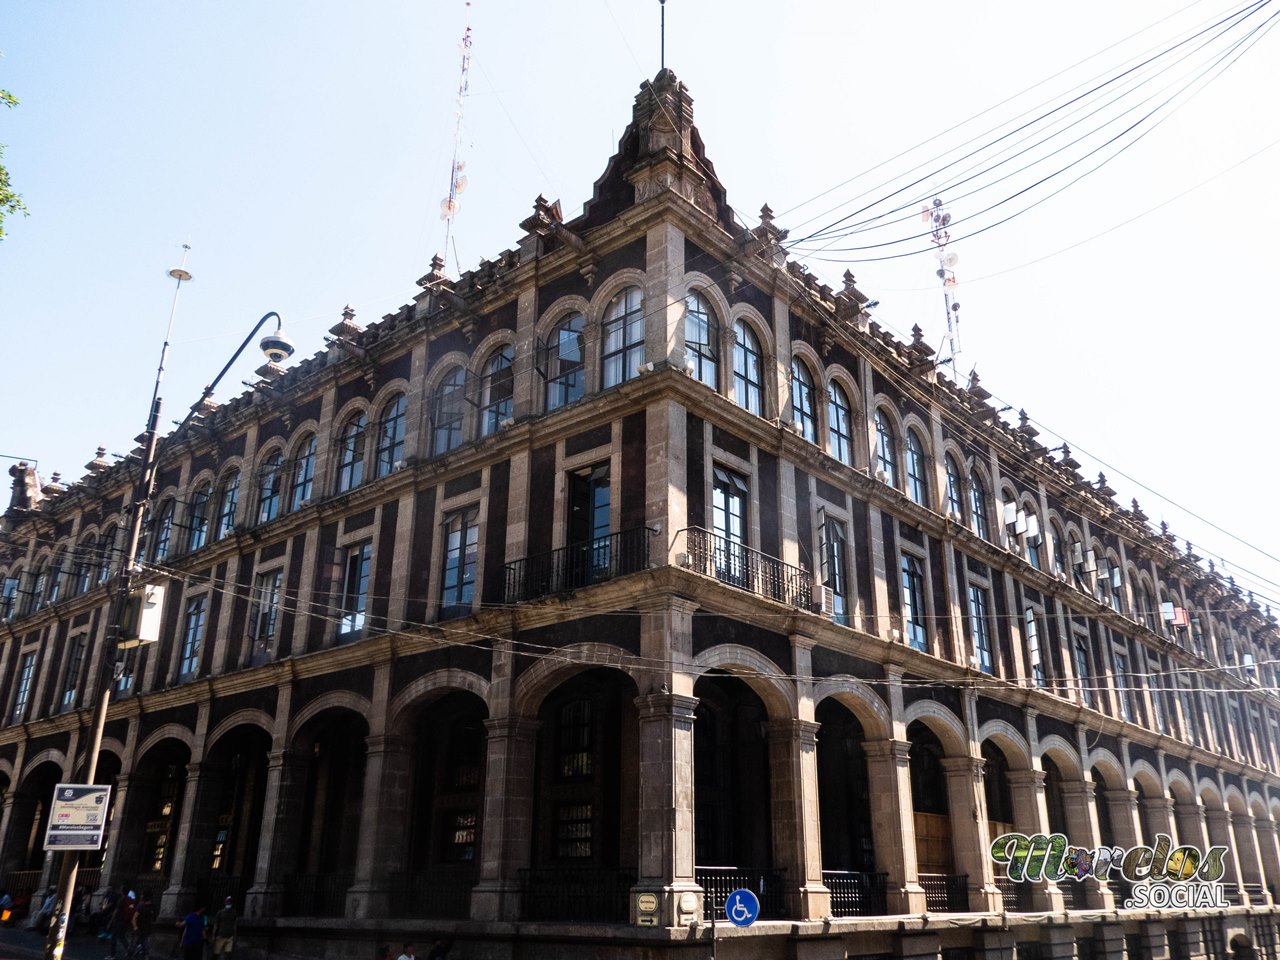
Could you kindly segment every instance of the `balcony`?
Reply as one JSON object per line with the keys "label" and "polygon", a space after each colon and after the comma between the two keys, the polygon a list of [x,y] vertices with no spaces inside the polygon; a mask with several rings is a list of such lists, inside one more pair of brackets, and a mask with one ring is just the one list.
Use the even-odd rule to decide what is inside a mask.
{"label": "balcony", "polygon": [[709,923],[713,917],[724,919],[725,902],[729,894],[738,889],[747,889],[756,894],[760,904],[759,920],[786,919],[785,894],[782,879],[783,871],[776,869],[747,869],[725,866],[695,866],[695,880],[704,890],[703,919]]}
{"label": "balcony", "polygon": [[681,531],[684,542],[683,552],[677,547],[677,564],[740,589],[792,606],[808,610],[812,609],[813,573],[702,528],[692,527]]}
{"label": "balcony", "polygon": [[831,915],[837,917],[853,917],[882,916],[888,914],[886,894],[887,873],[852,872],[848,871],[823,871],[823,882],[831,894]]}
{"label": "balcony", "polygon": [[638,527],[580,544],[517,560],[505,565],[505,602],[514,603],[570,592],[649,568],[651,552],[651,540],[657,531],[644,527]]}
{"label": "balcony", "polygon": [[1030,883],[1011,880],[1007,877],[995,877],[995,883],[1000,892],[1003,907],[1006,912],[1032,912],[1033,892]]}
{"label": "balcony", "polygon": [[955,913],[968,911],[968,875],[930,874],[919,874],[918,880],[926,895],[926,909],[931,912]]}

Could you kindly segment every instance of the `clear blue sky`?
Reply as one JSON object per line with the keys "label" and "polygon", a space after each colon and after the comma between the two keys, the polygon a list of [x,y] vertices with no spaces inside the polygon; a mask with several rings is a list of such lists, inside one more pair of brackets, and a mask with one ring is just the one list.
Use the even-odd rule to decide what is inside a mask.
{"label": "clear blue sky", "polygon": [[[41,474],[79,478],[98,444],[122,453],[142,428],[182,243],[192,244],[165,386],[168,418],[178,419],[262,313],[278,310],[303,353],[314,353],[348,301],[366,323],[409,300],[444,236],[438,206],[447,189],[461,31],[469,18],[476,35],[462,146],[470,182],[454,232],[463,268],[512,246],[538,192],[577,212],[618,141],[639,84],[658,69],[657,0],[526,3],[464,2],[60,2],[5,0],[0,83],[23,101],[0,117],[7,166],[32,215],[11,222],[0,250],[0,355],[3,365],[0,453],[39,459]],[[1275,325],[1280,117],[1270,104],[1280,86],[1280,35],[1258,33],[1255,46],[1119,158],[1014,221],[958,245],[964,372],[976,364],[988,389],[1041,424],[1050,446],[1066,438],[1093,477],[1099,457],[1123,504],[1136,495],[1149,515],[1237,569],[1280,581],[1280,565],[1185,515],[1186,506],[1269,554],[1280,555],[1280,519],[1272,506]],[[668,0],[667,61],[694,94],[696,120],[731,201],[747,224],[767,201],[795,237],[904,182],[905,171],[1234,9],[1223,2],[940,3]],[[847,265],[880,304],[880,322],[904,334],[917,323],[936,347],[945,333],[932,259],[926,254],[886,262],[809,262],[833,286]],[[258,362],[249,357],[225,381],[237,388]],[[977,199],[952,202],[957,217],[973,211]]]}

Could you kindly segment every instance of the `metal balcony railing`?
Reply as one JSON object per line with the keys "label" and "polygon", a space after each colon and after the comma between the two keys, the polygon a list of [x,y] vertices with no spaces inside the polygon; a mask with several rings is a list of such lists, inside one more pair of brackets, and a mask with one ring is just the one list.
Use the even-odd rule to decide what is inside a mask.
{"label": "metal balcony railing", "polygon": [[476,881],[476,869],[472,864],[462,867],[439,867],[395,875],[391,886],[390,909],[394,917],[423,917],[457,919],[465,919],[469,914],[471,891]]}
{"label": "metal balcony railing", "polygon": [[968,888],[967,875],[921,874],[917,876],[926,896],[926,910],[933,912],[968,912]]}
{"label": "metal balcony railing", "polygon": [[1013,881],[1007,877],[995,877],[995,883],[1001,894],[1003,907],[1006,912],[1030,912],[1032,908],[1032,887],[1030,883]]}
{"label": "metal balcony railing", "polygon": [[284,916],[341,917],[345,914],[347,892],[354,881],[354,876],[348,873],[293,874],[284,878],[285,895],[283,905]]}
{"label": "metal balcony railing", "polygon": [[785,894],[783,883],[783,869],[747,869],[729,866],[695,866],[695,880],[704,890],[703,919],[709,922],[714,917],[723,921],[726,901],[729,894],[738,889],[749,889],[756,895],[760,903],[759,920],[786,919]]}
{"label": "metal balcony railing", "polygon": [[682,531],[685,549],[677,554],[677,563],[702,574],[712,576],[727,584],[770,599],[807,610],[812,609],[813,573],[725,537],[697,527],[690,527]]}
{"label": "metal balcony railing", "polygon": [[839,871],[823,871],[823,882],[831,894],[831,914],[837,917],[860,916],[882,916],[888,913],[886,891],[887,873]]}
{"label": "metal balcony railing", "polygon": [[657,531],[644,527],[637,527],[581,544],[574,544],[543,554],[522,558],[505,565],[505,594],[507,603],[515,603],[572,591],[646,569],[650,563],[650,541]]}
{"label": "metal balcony railing", "polygon": [[576,865],[536,867],[520,871],[522,891],[521,919],[528,921],[567,921],[605,923],[627,923],[629,919],[629,896],[636,879],[636,872],[632,869]]}

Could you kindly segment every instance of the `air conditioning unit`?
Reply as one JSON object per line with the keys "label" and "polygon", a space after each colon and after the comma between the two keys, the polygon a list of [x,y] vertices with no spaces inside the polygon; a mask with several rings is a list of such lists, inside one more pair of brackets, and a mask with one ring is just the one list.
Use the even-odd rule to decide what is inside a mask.
{"label": "air conditioning unit", "polygon": [[903,635],[901,630],[897,628],[890,628],[890,641],[899,643],[903,641]]}
{"label": "air conditioning unit", "polygon": [[813,590],[813,600],[812,604],[813,612],[825,616],[830,616],[834,611],[834,592],[830,587],[820,582],[815,582]]}
{"label": "air conditioning unit", "polygon": [[692,562],[690,556],[687,552],[678,552],[675,556],[675,561],[676,565],[682,568],[688,568],[692,566]]}
{"label": "air conditioning unit", "polygon": [[970,655],[967,662],[970,669],[976,671],[980,671],[981,667],[979,659],[976,655]]}
{"label": "air conditioning unit", "polygon": [[882,469],[878,469],[875,474],[875,479],[882,483],[888,483],[889,479],[888,474]]}
{"label": "air conditioning unit", "polygon": [[947,513],[948,519],[957,524],[963,524],[963,515],[957,511],[953,510]]}
{"label": "air conditioning unit", "polygon": [[166,588],[160,584],[149,584],[131,592],[122,625],[122,632],[117,645],[121,650],[158,641],[160,637],[162,614]]}
{"label": "air conditioning unit", "polygon": [[392,465],[392,471],[396,472],[404,468],[405,464],[405,460],[396,460]]}

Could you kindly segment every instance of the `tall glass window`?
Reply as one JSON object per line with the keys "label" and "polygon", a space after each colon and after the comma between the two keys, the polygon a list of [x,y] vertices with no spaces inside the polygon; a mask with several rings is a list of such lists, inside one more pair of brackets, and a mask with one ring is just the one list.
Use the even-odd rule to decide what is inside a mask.
{"label": "tall glass window", "polygon": [[63,680],[62,694],[59,705],[60,709],[67,710],[75,707],[87,640],[83,634],[71,638],[68,643],[66,664]]}
{"label": "tall glass window", "polygon": [[1029,661],[1032,678],[1036,686],[1043,688],[1046,684],[1046,677],[1042,657],[1040,638],[1039,621],[1033,608],[1026,608],[1025,613],[1025,627]]}
{"label": "tall glass window", "polygon": [[1132,722],[1134,718],[1130,689],[1134,679],[1130,676],[1127,655],[1117,650],[1113,650],[1114,681],[1116,689],[1119,708],[1122,719]]}
{"label": "tall glass window", "polygon": [[803,438],[812,443],[817,443],[817,425],[814,398],[813,379],[805,362],[798,357],[793,360],[791,370],[791,392],[793,420]]}
{"label": "tall glass window", "polygon": [[222,539],[228,536],[234,531],[238,501],[239,473],[233,473],[223,481],[220,491],[216,539]]}
{"label": "tall glass window", "polygon": [[188,598],[185,615],[179,669],[179,679],[188,679],[195,676],[199,672],[202,644],[206,622],[207,596]]}
{"label": "tall glass window", "polygon": [[339,610],[339,639],[347,638],[361,631],[365,625],[371,560],[371,543],[367,542],[348,547],[343,558],[342,577]]}
{"label": "tall glass window", "polygon": [[745,320],[739,319],[734,326],[735,339],[734,350],[734,398],[736,403],[748,412],[758,416],[763,415],[762,353],[759,341],[751,327]]}
{"label": "tall glass window", "polygon": [[962,519],[964,515],[963,484],[962,475],[958,465],[952,456],[948,454],[945,458],[947,508],[948,514],[958,521]]}
{"label": "tall glass window", "polygon": [[551,411],[578,400],[583,396],[585,387],[585,321],[581,313],[572,313],[558,322],[545,347],[546,411]]}
{"label": "tall glass window", "polygon": [[908,644],[914,648],[923,651],[928,650],[925,586],[922,564],[918,558],[909,554],[903,554],[901,560],[901,569],[904,611],[904,625]]}
{"label": "tall glass window", "polygon": [[165,560],[169,555],[172,543],[172,537],[174,524],[175,500],[169,499],[161,507],[155,522],[154,544],[153,559],[158,562]]}
{"label": "tall glass window", "polygon": [[881,410],[876,410],[874,417],[874,422],[877,440],[876,447],[876,462],[877,472],[881,475],[883,482],[896,488],[897,482],[896,439],[892,427]]}
{"label": "tall glass window", "polygon": [[970,476],[971,510],[971,520],[974,532],[982,539],[990,539],[986,502],[987,498],[985,486],[979,474],[975,472]]}
{"label": "tall glass window", "polygon": [[1084,637],[1076,635],[1073,642],[1073,655],[1078,681],[1084,702],[1088,707],[1094,708],[1096,701],[1089,665],[1087,649],[1087,643]]}
{"label": "tall glass window", "polygon": [[687,362],[691,364],[691,372],[694,378],[715,390],[719,389],[718,379],[719,325],[714,312],[706,298],[698,292],[691,292],[686,296],[685,333]]}
{"label": "tall glass window", "polygon": [[17,612],[17,600],[20,582],[18,576],[9,576],[0,581],[0,620],[8,620]]}
{"label": "tall glass window", "polygon": [[97,539],[90,533],[81,543],[76,555],[76,561],[73,576],[73,592],[78,595],[88,592],[94,584],[98,553]]}
{"label": "tall glass window", "polygon": [[280,610],[283,580],[283,570],[274,570],[257,575],[254,592],[254,609],[251,622],[251,638],[263,652],[268,650],[275,641]]}
{"label": "tall glass window", "polygon": [[289,507],[291,511],[299,510],[312,499],[313,493],[317,448],[317,438],[313,433],[299,445],[293,464],[290,488]]}
{"label": "tall glass window", "polygon": [[116,541],[118,534],[119,526],[111,525],[104,530],[99,547],[99,557],[98,580],[99,585],[106,583],[112,574],[115,561]]}
{"label": "tall glass window", "polygon": [[988,617],[989,611],[989,603],[986,588],[970,585],[968,591],[970,621],[975,651],[979,667],[983,672],[990,673],[994,672],[990,630]]}
{"label": "tall glass window", "polygon": [[339,493],[350,491],[361,485],[364,479],[363,472],[365,437],[367,419],[363,413],[358,413],[349,418],[339,434],[337,489]]}
{"label": "tall glass window", "polygon": [[259,509],[258,522],[263,523],[273,520],[280,515],[283,479],[283,455],[278,451],[273,453],[264,460],[260,468],[259,481]]}
{"label": "tall glass window", "polygon": [[378,442],[376,452],[377,477],[388,476],[404,459],[404,449],[406,408],[406,398],[402,393],[383,406],[379,420]]}
{"label": "tall glass window", "polygon": [[463,440],[463,429],[465,414],[465,370],[461,367],[456,367],[445,376],[435,389],[432,401],[432,453],[438,457],[462,445]]}
{"label": "tall glass window", "polygon": [[852,465],[853,460],[852,439],[852,407],[848,395],[840,384],[832,381],[829,386],[828,420],[830,453],[834,458],[847,465]]}
{"label": "tall glass window", "polygon": [[747,583],[748,569],[746,552],[748,487],[746,479],[736,473],[717,466],[713,471],[713,495],[712,526],[716,539],[713,547],[717,577],[723,581],[742,586]]}
{"label": "tall glass window", "polygon": [[643,296],[639,287],[633,286],[625,289],[615,296],[607,308],[603,326],[602,383],[605,389],[636,377],[644,360],[644,325]]}
{"label": "tall glass window", "polygon": [[848,549],[846,528],[844,522],[828,517],[822,527],[822,538],[820,561],[820,576],[823,584],[832,592],[831,616],[834,623],[849,626],[848,567]]}
{"label": "tall glass window", "polygon": [[472,610],[476,581],[478,553],[478,508],[473,507],[449,514],[444,521],[445,542],[440,619],[469,615]]}
{"label": "tall glass window", "polygon": [[210,506],[212,495],[211,485],[206,483],[197,488],[192,497],[188,522],[188,549],[192,552],[203,547],[208,541],[210,518]]}
{"label": "tall glass window", "polygon": [[511,418],[513,410],[513,372],[512,367],[513,355],[511,345],[506,345],[496,350],[486,362],[481,371],[480,392],[480,436],[492,435],[502,428],[503,422]]}
{"label": "tall glass window", "polygon": [[923,445],[917,433],[909,428],[906,432],[906,441],[908,493],[913,502],[924,506],[928,506],[928,466]]}
{"label": "tall glass window", "polygon": [[12,723],[21,723],[24,718],[33,680],[36,654],[32,651],[22,655],[19,666],[17,688],[12,713]]}

